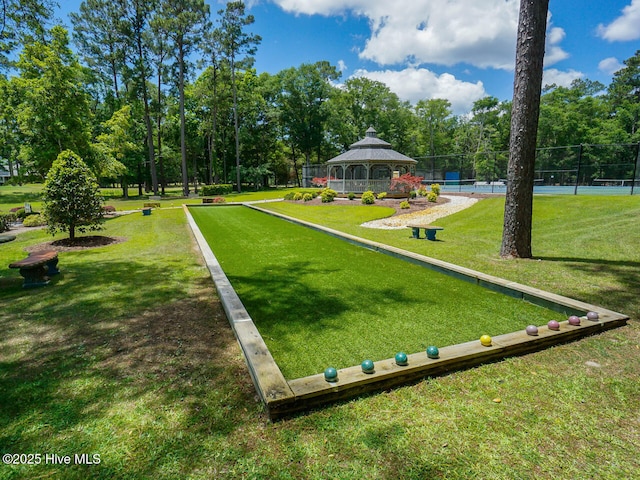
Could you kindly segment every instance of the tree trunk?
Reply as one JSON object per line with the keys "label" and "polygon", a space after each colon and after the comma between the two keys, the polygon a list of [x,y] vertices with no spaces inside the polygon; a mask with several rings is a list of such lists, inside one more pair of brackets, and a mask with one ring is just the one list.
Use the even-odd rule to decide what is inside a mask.
{"label": "tree trunk", "polygon": [[181,157],[182,174],[183,194],[186,198],[189,194],[189,183],[187,167],[186,150],[186,128],[185,109],[184,86],[184,57],[183,44],[180,42],[178,57],[179,69],[179,105],[180,127]]}
{"label": "tree trunk", "polygon": [[157,95],[158,111],[156,119],[157,137],[157,150],[158,164],[160,172],[160,177],[159,182],[161,190],[161,194],[165,195],[165,186],[166,182],[164,174],[164,168],[162,156],[162,111],[163,107],[162,98],[162,71],[161,64],[162,60],[159,61],[157,73]]}
{"label": "tree trunk", "polygon": [[155,158],[153,132],[149,104],[149,98],[147,84],[147,76],[146,69],[144,66],[144,55],[141,36],[137,35],[138,60],[140,63],[140,80],[143,97],[144,121],[146,129],[149,164],[154,195],[158,195],[158,186],[155,163]]}
{"label": "tree trunk", "polygon": [[237,192],[241,194],[241,183],[240,160],[239,131],[239,126],[237,106],[237,89],[235,77],[235,63],[232,55],[231,62],[232,88],[233,98],[234,131],[235,135],[236,164],[236,170]]}
{"label": "tree trunk", "polygon": [[128,184],[127,180],[123,176],[121,180],[121,184],[123,192],[123,197],[126,201],[129,197],[128,192]]}
{"label": "tree trunk", "polygon": [[532,258],[531,241],[534,174],[537,131],[538,124],[545,44],[546,24],[549,0],[521,0],[518,31],[512,112],[510,143],[510,153],[508,166],[503,235],[500,255],[504,258]]}

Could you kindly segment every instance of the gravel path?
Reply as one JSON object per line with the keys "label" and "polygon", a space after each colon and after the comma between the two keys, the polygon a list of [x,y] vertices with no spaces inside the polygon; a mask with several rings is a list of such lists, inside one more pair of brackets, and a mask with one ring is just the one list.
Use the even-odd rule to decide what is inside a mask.
{"label": "gravel path", "polygon": [[435,206],[422,211],[410,213],[364,223],[361,226],[368,228],[385,229],[400,229],[404,228],[409,224],[423,224],[427,225],[438,219],[465,209],[476,203],[479,199],[462,196],[453,196],[441,195],[449,200],[447,203]]}

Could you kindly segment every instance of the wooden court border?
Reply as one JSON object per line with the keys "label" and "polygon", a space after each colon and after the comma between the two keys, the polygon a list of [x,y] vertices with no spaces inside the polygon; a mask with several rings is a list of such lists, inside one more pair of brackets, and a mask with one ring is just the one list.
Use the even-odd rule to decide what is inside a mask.
{"label": "wooden court border", "polygon": [[[555,345],[572,341],[627,324],[628,316],[594,305],[534,288],[436,259],[348,234],[329,228],[263,209],[254,204],[231,203],[220,205],[182,205],[189,225],[202,254],[229,322],[242,351],[255,387],[271,420],[279,419],[296,412],[360,395],[418,381],[426,377],[436,376],[513,356],[534,352]],[[581,317],[581,324],[577,326],[569,325],[567,320],[560,322],[560,330],[551,330],[546,325],[538,327],[538,336],[530,336],[523,330],[492,337],[492,346],[482,346],[478,340],[440,348],[438,359],[427,358],[426,352],[408,354],[408,366],[397,365],[394,358],[376,361],[374,373],[363,373],[360,365],[339,369],[337,382],[326,382],[323,373],[287,381],[284,377],[252,320],[190,213],[189,208],[224,208],[232,205],[250,208],[337,237],[358,246],[370,249],[438,271],[501,293],[561,312],[569,311]],[[588,321],[585,314],[592,310],[599,314],[598,321]]]}

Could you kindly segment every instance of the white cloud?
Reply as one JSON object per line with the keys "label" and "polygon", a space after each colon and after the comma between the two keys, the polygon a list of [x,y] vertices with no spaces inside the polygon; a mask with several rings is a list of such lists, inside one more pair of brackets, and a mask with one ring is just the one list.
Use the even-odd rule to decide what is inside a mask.
{"label": "white cloud", "polygon": [[[548,28],[548,31],[546,39],[544,65],[549,66],[567,58],[568,54],[559,46],[560,42],[565,38],[566,34],[564,29],[558,27]],[[551,21],[549,17],[548,25],[551,25]]]}
{"label": "white cloud", "polygon": [[[449,66],[461,63],[466,63],[482,68],[513,70],[519,5],[519,0],[450,0],[446,2],[435,2],[430,0],[324,0],[272,0],[286,11],[298,14],[342,15],[353,14],[368,18],[371,26],[371,35],[359,53],[362,59],[370,60],[382,65],[407,65],[436,64]],[[558,45],[564,37],[564,31],[559,28],[549,29],[547,45],[547,66],[568,56]]]}
{"label": "white cloud", "polygon": [[607,74],[612,75],[626,66],[617,59],[618,58],[613,57],[609,57],[599,62],[598,66],[599,70]]}
{"label": "white cloud", "polygon": [[622,15],[608,25],[600,24],[598,28],[598,34],[605,39],[609,41],[628,41],[635,40],[640,38],[640,0],[632,0],[630,5],[626,6],[622,11]]}
{"label": "white cloud", "polygon": [[342,59],[337,61],[337,67],[338,71],[343,72],[347,70],[348,70],[348,68],[345,62]]}
{"label": "white cloud", "polygon": [[562,71],[555,69],[544,69],[542,86],[556,84],[554,85],[565,87],[569,87],[574,80],[584,78],[584,73],[571,69],[567,71]]}
{"label": "white cloud", "polygon": [[482,82],[471,83],[462,81],[447,73],[438,75],[428,69],[410,67],[399,71],[391,70],[372,71],[357,70],[352,77],[364,77],[384,83],[403,100],[409,101],[413,104],[422,99],[444,98],[450,101],[454,114],[461,114],[469,111],[475,101],[487,95]]}

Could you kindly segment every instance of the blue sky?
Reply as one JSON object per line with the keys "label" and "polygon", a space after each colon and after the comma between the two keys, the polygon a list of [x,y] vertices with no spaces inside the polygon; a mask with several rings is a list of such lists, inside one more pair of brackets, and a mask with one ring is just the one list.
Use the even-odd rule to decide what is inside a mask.
{"label": "blue sky", "polygon": [[[325,59],[343,71],[342,81],[354,76],[363,76],[384,82],[403,99],[414,103],[420,99],[447,98],[456,114],[467,112],[475,100],[491,94],[501,100],[510,100],[512,96],[513,70],[519,0],[342,0],[250,0],[245,3],[257,21],[249,29],[263,38],[256,56],[257,72],[276,73],[284,69]],[[640,0],[550,0],[545,61],[545,83],[568,85],[575,78],[596,80],[608,85],[614,72],[623,66],[622,62],[640,50]],[[80,0],[63,0],[59,16],[66,21],[68,12],[78,10]],[[225,1],[208,0],[212,13],[224,8]]]}

